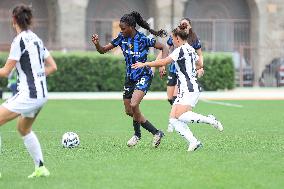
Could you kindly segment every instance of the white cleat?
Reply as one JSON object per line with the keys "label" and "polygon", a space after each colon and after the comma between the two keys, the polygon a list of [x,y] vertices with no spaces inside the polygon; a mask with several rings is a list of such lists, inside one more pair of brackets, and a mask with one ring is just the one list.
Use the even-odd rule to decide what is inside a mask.
{"label": "white cleat", "polygon": [[202,143],[199,141],[198,141],[194,143],[190,143],[189,148],[188,146],[188,151],[191,152],[196,150],[202,147]]}
{"label": "white cleat", "polygon": [[131,137],[127,143],[128,148],[129,147],[133,147],[134,146],[139,142],[140,138],[138,136],[134,135],[132,138]]}
{"label": "white cleat", "polygon": [[164,133],[163,132],[159,130],[153,137],[153,141],[152,146],[156,148],[159,146],[161,141],[162,137],[164,137]]}
{"label": "white cleat", "polygon": [[210,115],[206,116],[208,117],[213,120],[212,121],[211,125],[215,128],[219,130],[220,132],[223,131],[223,127],[220,121],[219,121],[214,117],[216,116]]}
{"label": "white cleat", "polygon": [[169,123],[167,130],[167,132],[172,133],[174,130],[174,126],[173,125]]}

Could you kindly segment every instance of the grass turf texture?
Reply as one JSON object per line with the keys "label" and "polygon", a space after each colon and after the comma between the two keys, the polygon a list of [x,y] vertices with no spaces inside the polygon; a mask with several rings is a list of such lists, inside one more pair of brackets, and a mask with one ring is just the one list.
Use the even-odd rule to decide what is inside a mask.
{"label": "grass turf texture", "polygon": [[[52,189],[59,188],[182,188],[279,188],[284,187],[284,137],[284,123],[283,119],[284,101],[225,101],[227,102],[242,105],[242,108],[211,104],[200,101],[195,111],[205,115],[212,113],[221,120],[225,128],[223,134],[205,124],[192,124],[191,128],[195,134],[203,143],[204,147],[199,151],[192,153],[187,152],[187,143],[176,133],[167,133],[159,148],[155,149],[151,147],[152,136],[143,129],[142,139],[138,145],[133,148],[127,148],[126,143],[133,133],[131,119],[125,115],[122,101],[115,100],[97,101],[90,100],[64,101],[49,100],[34,125],[33,129],[38,136],[42,146],[46,165],[51,173],[51,177],[28,180],[27,176],[33,172],[33,163],[24,146],[22,140],[16,131],[14,120],[0,129],[2,137],[2,153],[0,157],[0,171],[2,175],[0,182],[0,189],[30,188]],[[142,111],[145,115],[156,127],[160,128],[166,132],[168,120],[169,104],[165,101],[144,101],[141,106]],[[81,143],[79,148],[73,149],[62,149],[61,144],[61,136],[68,131],[75,131],[80,137]]]}

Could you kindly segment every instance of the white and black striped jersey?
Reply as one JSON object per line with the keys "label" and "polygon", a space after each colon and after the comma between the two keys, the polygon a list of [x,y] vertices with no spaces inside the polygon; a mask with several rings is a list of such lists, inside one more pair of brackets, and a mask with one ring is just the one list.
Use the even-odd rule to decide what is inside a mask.
{"label": "white and black striped jersey", "polygon": [[47,97],[47,91],[45,70],[44,61],[49,55],[48,50],[44,46],[42,41],[36,34],[29,30],[23,31],[15,37],[11,45],[10,53],[8,59],[15,60],[17,61],[16,65],[16,69],[18,74],[18,92],[24,92],[28,93],[29,97],[34,99],[37,98],[43,98]]}
{"label": "white and black striped jersey", "polygon": [[169,56],[175,61],[175,65],[177,70],[178,84],[179,89],[187,90],[189,92],[199,92],[200,88],[196,80],[196,62],[199,58],[199,57],[195,51],[195,49],[187,43],[185,43],[185,44],[175,49]]}

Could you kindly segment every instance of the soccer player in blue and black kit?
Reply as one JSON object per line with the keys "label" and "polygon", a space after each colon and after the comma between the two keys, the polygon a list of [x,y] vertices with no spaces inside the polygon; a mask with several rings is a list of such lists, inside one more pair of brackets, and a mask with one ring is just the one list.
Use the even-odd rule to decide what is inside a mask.
{"label": "soccer player in blue and black kit", "polygon": [[98,52],[102,54],[120,45],[122,51],[125,58],[126,66],[126,73],[123,98],[125,107],[125,113],[133,118],[134,136],[126,143],[130,147],[134,146],[140,141],[141,137],[140,125],[154,136],[153,141],[153,146],[158,147],[160,143],[161,139],[164,135],[163,132],[155,128],[142,114],[139,108],[140,103],[147,92],[150,86],[152,81],[153,73],[150,67],[146,67],[139,69],[132,69],[131,65],[137,62],[146,62],[149,49],[149,47],[153,47],[157,49],[162,50],[162,58],[166,57],[168,54],[168,50],[167,46],[157,41],[153,38],[148,37],[144,34],[136,30],[136,24],[147,30],[153,35],[162,37],[167,35],[164,30],[155,31],[150,29],[149,25],[141,16],[138,12],[132,12],[129,14],[125,14],[120,20],[119,26],[121,31],[116,38],[112,40],[109,44],[102,46],[99,43],[99,38],[97,34],[93,35],[92,40],[95,45]]}

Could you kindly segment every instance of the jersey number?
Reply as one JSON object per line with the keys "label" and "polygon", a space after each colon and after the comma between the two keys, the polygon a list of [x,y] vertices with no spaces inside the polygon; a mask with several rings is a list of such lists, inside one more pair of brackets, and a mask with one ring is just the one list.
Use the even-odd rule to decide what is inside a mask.
{"label": "jersey number", "polygon": [[34,42],[34,44],[37,48],[39,60],[39,62],[42,69],[42,61],[40,53],[40,47],[38,43],[39,42]]}
{"label": "jersey number", "polygon": [[141,78],[140,81],[139,80],[137,84],[140,85],[138,84],[145,85],[145,78]]}

